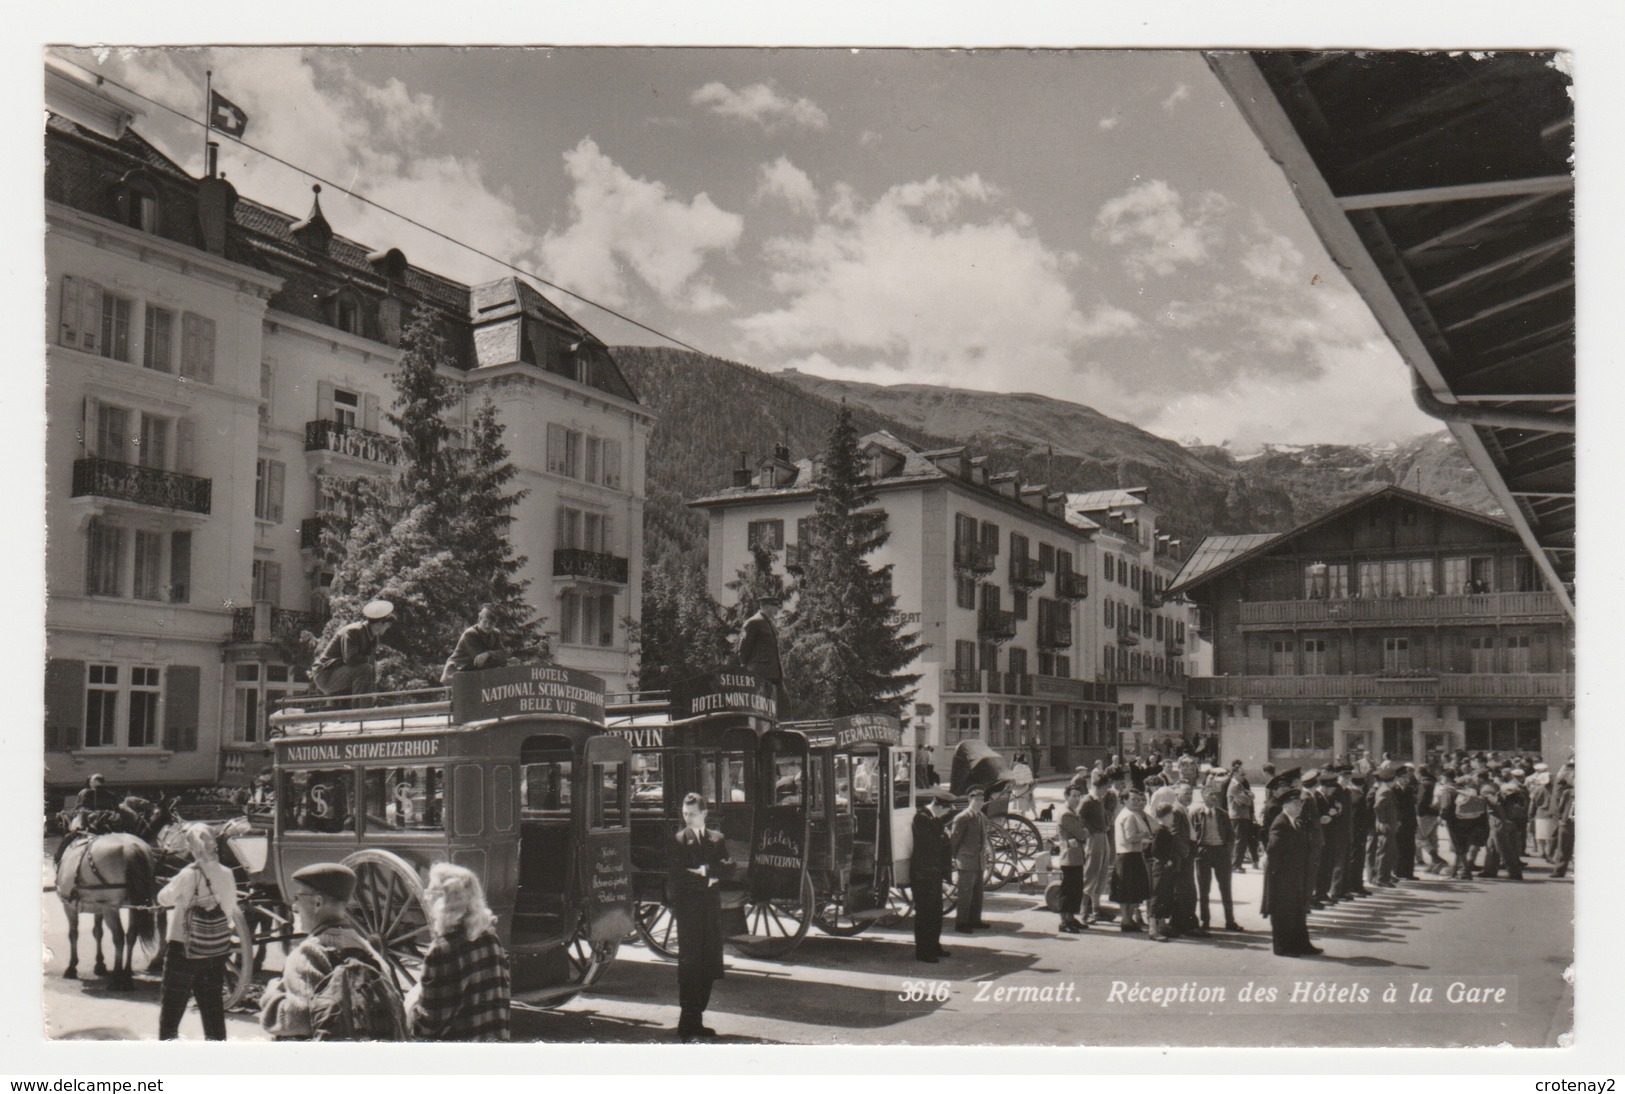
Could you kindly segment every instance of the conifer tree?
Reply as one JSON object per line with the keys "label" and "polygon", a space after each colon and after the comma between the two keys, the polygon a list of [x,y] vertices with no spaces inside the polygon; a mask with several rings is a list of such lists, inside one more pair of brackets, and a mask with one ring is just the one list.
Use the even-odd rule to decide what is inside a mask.
{"label": "conifer tree", "polygon": [[822,475],[815,480],[816,506],[806,534],[808,544],[794,610],[784,631],[786,684],[791,696],[792,717],[829,717],[868,712],[900,713],[920,676],[903,672],[924,647],[917,634],[905,633],[897,617],[890,565],[872,570],[866,557],[887,543],[886,516],[874,506],[849,409],[843,404],[822,456]]}
{"label": "conifer tree", "polygon": [[644,571],[641,622],[627,621],[633,649],[639,665],[638,687],[645,691],[670,688],[676,682],[724,667],[730,656],[724,613],[705,589],[703,575],[692,568],[677,569],[659,566]]}
{"label": "conifer tree", "polygon": [[466,447],[451,443],[457,435],[448,417],[460,404],[461,385],[443,373],[453,365],[433,312],[420,307],[402,336],[403,355],[391,377],[397,392],[389,422],[400,431],[401,467],[395,476],[326,480],[322,555],[334,573],[327,599],[332,614],[314,648],[319,652],[340,627],[358,618],[365,603],[378,596],[395,603],[396,622],[382,642],[379,663],[381,688],[409,688],[438,684],[444,663],[464,627],[473,622],[482,603],[497,602],[506,644],[511,650],[536,643],[540,624],[523,601],[527,583],[516,578],[526,559],[513,554],[508,539],[515,507],[525,492],[507,488],[515,476],[494,402],[487,399],[473,418]]}

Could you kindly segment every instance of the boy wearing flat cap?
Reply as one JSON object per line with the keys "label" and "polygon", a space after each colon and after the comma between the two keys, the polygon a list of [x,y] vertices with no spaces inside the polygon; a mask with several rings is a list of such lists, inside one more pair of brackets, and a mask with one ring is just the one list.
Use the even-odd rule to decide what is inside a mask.
{"label": "boy wearing flat cap", "polygon": [[293,874],[293,902],[297,926],[308,933],[286,960],[283,974],[266,988],[260,1015],[260,1024],[278,1040],[310,1040],[316,1032],[312,1017],[312,1005],[323,981],[344,958],[352,954],[367,955],[378,968],[384,965],[350,923],[347,907],[358,881],[352,869],[339,863],[321,863],[302,868]]}

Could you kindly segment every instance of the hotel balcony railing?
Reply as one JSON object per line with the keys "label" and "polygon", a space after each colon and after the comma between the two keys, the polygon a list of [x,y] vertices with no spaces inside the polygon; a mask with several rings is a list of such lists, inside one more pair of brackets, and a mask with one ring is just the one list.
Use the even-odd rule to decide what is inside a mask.
{"label": "hotel balcony railing", "polygon": [[1059,598],[1067,600],[1081,600],[1088,597],[1088,576],[1071,571],[1060,571],[1057,575],[1057,594]]}
{"label": "hotel balcony railing", "polygon": [[1254,700],[1273,699],[1314,699],[1351,701],[1393,699],[1429,702],[1507,698],[1538,699],[1572,702],[1575,694],[1575,677],[1567,673],[1503,673],[1459,674],[1444,673],[1424,676],[1344,675],[1300,676],[1233,676],[1193,677],[1188,680],[1188,693],[1191,698]]}
{"label": "hotel balcony railing", "polygon": [[1012,556],[1009,565],[1009,577],[1011,585],[1034,588],[1044,585],[1048,577],[1040,560],[1035,558],[1023,558]]}
{"label": "hotel balcony railing", "polygon": [[87,457],[75,461],[73,468],[72,497],[93,496],[115,499],[153,507],[203,514],[211,513],[212,481],[207,478],[135,465],[98,457]]}
{"label": "hotel balcony railing", "polygon": [[1185,688],[1190,678],[1167,672],[1158,672],[1153,669],[1142,668],[1137,670],[1131,669],[1115,673],[1115,680],[1121,686],[1153,686],[1169,688]]}
{"label": "hotel balcony railing", "polygon": [[307,422],[305,433],[305,452],[327,451],[374,463],[396,467],[402,458],[399,439],[356,426],[344,424],[330,420],[321,419]]}
{"label": "hotel balcony railing", "polygon": [[1015,638],[1017,631],[1017,620],[1013,611],[983,608],[978,615],[978,633],[981,637],[995,641],[1005,641]]}
{"label": "hotel balcony railing", "polygon": [[572,548],[561,548],[554,551],[553,576],[574,577],[591,580],[625,585],[628,581],[628,562],[626,558],[610,554]]}
{"label": "hotel balcony railing", "polygon": [[316,617],[309,613],[279,609],[268,601],[255,601],[252,605],[234,608],[232,612],[232,629],[230,642],[237,643],[284,641],[296,640],[302,631],[317,629]]}
{"label": "hotel balcony railing", "polygon": [[954,565],[956,569],[978,574],[992,573],[996,564],[996,551],[978,542],[956,542],[954,553]]}
{"label": "hotel balcony railing", "polygon": [[1146,608],[1151,609],[1156,609],[1162,605],[1162,600],[1161,595],[1152,588],[1147,586],[1143,586],[1141,592],[1142,605]]}
{"label": "hotel balcony railing", "polygon": [[1140,635],[1138,631],[1126,626],[1118,625],[1116,633],[1116,640],[1119,645],[1128,646],[1138,645],[1140,641]]}
{"label": "hotel balcony railing", "polygon": [[995,671],[944,669],[942,679],[942,691],[946,694],[987,694],[1021,696],[1033,696],[1035,678],[1032,674]]}
{"label": "hotel balcony railing", "polygon": [[1345,598],[1242,602],[1240,624],[1252,627],[1331,623],[1378,624],[1444,622],[1499,622],[1523,620],[1563,620],[1567,616],[1554,593],[1536,591],[1406,597]]}
{"label": "hotel balcony railing", "polygon": [[1038,644],[1041,648],[1062,649],[1071,647],[1073,643],[1072,622],[1065,620],[1051,621],[1047,626],[1039,626]]}

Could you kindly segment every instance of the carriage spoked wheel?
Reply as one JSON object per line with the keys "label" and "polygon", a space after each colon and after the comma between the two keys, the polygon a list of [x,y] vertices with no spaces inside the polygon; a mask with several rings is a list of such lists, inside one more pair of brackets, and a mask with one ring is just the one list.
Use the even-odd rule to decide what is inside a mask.
{"label": "carriage spoked wheel", "polygon": [[797,898],[776,897],[768,900],[756,900],[748,895],[743,906],[747,938],[733,938],[732,943],[746,956],[761,958],[775,958],[784,956],[793,951],[806,935],[815,911],[815,899],[811,878],[803,872],[800,893]]}
{"label": "carriage spoked wheel", "polygon": [[877,921],[875,917],[854,918],[844,896],[830,894],[823,897],[817,902],[814,922],[824,933],[838,937],[852,937],[864,932]]}
{"label": "carriage spoked wheel", "polygon": [[665,957],[674,958],[678,956],[679,948],[678,928],[676,918],[670,906],[660,901],[646,900],[638,902],[635,915],[635,928],[638,936],[651,950]]}
{"label": "carriage spoked wheel", "polygon": [[594,942],[588,937],[586,919],[584,915],[579,920],[565,950],[567,965],[566,981],[559,992],[537,1000],[533,1005],[541,1009],[553,1009],[571,1001],[584,990],[596,982],[617,954],[619,942]]}
{"label": "carriage spoked wheel", "polygon": [[343,862],[357,874],[357,885],[349,907],[356,930],[383,959],[398,988],[404,993],[419,981],[430,938],[430,930],[423,900],[423,885],[415,869],[402,858],[388,851],[363,849],[346,857]]}
{"label": "carriage spoked wheel", "polygon": [[989,891],[998,890],[1019,877],[1021,866],[1012,839],[1005,828],[995,826],[988,829],[988,843],[984,873],[984,888]]}
{"label": "carriage spoked wheel", "polygon": [[1023,814],[1009,813],[1002,818],[1002,826],[1010,841],[1016,855],[1021,861],[1025,869],[1030,871],[1033,865],[1032,861],[1043,848],[1043,838],[1035,822]]}
{"label": "carriage spoked wheel", "polygon": [[884,928],[899,928],[912,916],[914,908],[911,887],[892,885],[888,890],[885,906],[887,914],[877,922]]}

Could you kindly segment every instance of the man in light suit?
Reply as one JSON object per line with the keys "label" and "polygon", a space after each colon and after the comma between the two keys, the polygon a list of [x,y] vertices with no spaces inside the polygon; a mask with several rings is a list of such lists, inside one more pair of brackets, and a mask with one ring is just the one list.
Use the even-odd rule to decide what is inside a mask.
{"label": "man in light suit", "polygon": [[988,838],[986,816],[982,813],[986,800],[986,789],[978,785],[967,788],[967,804],[951,821],[949,832],[957,873],[958,890],[955,931],[967,934],[979,929],[992,928],[982,918],[984,879]]}
{"label": "man in light suit", "polygon": [[776,621],[781,605],[781,597],[769,594],[757,598],[757,611],[744,622],[737,654],[738,660],[742,668],[772,685],[776,702],[782,715],[788,704],[788,697],[784,687]]}
{"label": "man in light suit", "polygon": [[1060,849],[1056,861],[1061,873],[1060,910],[1060,933],[1080,933],[1087,926],[1077,917],[1082,908],[1083,888],[1083,872],[1089,838],[1089,832],[1081,818],[1080,811],[1085,796],[1083,784],[1074,780],[1066,789],[1066,806],[1060,816],[1057,840]]}

